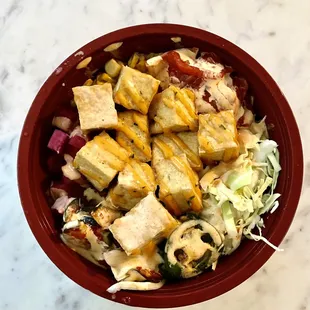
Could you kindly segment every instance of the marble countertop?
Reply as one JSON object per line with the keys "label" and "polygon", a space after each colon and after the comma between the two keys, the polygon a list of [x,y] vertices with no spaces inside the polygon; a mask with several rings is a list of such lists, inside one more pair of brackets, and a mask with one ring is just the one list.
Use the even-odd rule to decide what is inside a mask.
{"label": "marble countertop", "polygon": [[237,288],[211,301],[192,306],[191,309],[222,309],[228,306],[230,310],[250,309],[255,310],[274,309],[301,310],[310,309],[310,224],[310,157],[310,144],[304,143],[310,139],[310,18],[310,1],[302,0],[234,0],[91,0],[1,0],[0,11],[0,211],[0,242],[1,247],[0,262],[0,308],[9,310],[28,309],[38,310],[45,309],[84,309],[122,309],[126,307],[105,300],[81,288],[60,272],[51,262],[38,245],[27,224],[21,208],[16,183],[16,157],[20,131],[28,109],[39,88],[52,71],[70,54],[89,41],[110,31],[130,25],[155,22],[181,23],[209,30],[237,44],[257,59],[270,73],[278,83],[289,101],[296,117],[304,144],[305,164],[304,187],[297,214],[289,232],[281,246],[286,251],[274,254],[264,267]]}

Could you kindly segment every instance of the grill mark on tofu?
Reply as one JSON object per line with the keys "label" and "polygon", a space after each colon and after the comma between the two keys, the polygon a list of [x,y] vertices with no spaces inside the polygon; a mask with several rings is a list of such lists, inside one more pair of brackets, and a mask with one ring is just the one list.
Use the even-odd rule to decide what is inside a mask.
{"label": "grill mark on tofu", "polygon": [[202,167],[202,164],[200,159],[198,155],[193,152],[182,140],[182,139],[175,134],[171,133],[170,132],[167,136],[179,149],[181,151],[186,155],[188,160],[189,160],[191,166],[194,167],[198,168],[198,169]]}
{"label": "grill mark on tofu", "polygon": [[180,216],[182,213],[178,206],[177,202],[176,201],[172,195],[169,190],[169,188],[166,183],[162,180],[160,182],[160,193],[159,197],[161,201],[165,204],[165,206],[169,211],[171,213],[177,216]]}
{"label": "grill mark on tofu", "polygon": [[[134,161],[130,161],[132,162],[127,166],[130,171],[133,175],[136,182],[141,189],[143,189],[143,191],[152,191],[152,187],[153,187],[150,183],[150,173],[146,169],[142,169],[142,167]],[[143,177],[146,177],[147,179],[148,180],[144,180]]]}
{"label": "grill mark on tofu", "polygon": [[[159,149],[166,159],[167,159],[175,155],[185,154],[190,164],[193,169],[198,171],[202,169],[202,163],[198,155],[198,140],[197,145],[196,154],[189,146],[193,147],[192,143],[188,145],[176,134],[172,133],[167,133],[162,135],[156,136],[153,140],[154,145]],[[196,133],[187,132],[183,133],[191,135]],[[195,138],[197,139],[197,135]]]}
{"label": "grill mark on tofu", "polygon": [[183,193],[186,199],[190,204],[190,206],[194,211],[198,212],[201,210],[202,206],[202,197],[201,190],[200,192],[198,181],[199,183],[198,177],[193,170],[192,170],[187,161],[180,157],[176,156],[175,156],[171,158],[172,163],[174,164],[176,168],[183,172],[183,173],[189,177],[192,188],[194,195],[194,199],[192,193]]}
{"label": "grill mark on tofu", "polygon": [[202,160],[208,163],[209,162],[221,160],[228,161],[238,156],[239,152],[239,145],[237,139],[237,133],[236,124],[233,111],[229,110],[230,111],[222,111],[218,113],[212,113],[203,115],[199,115],[199,129],[198,133],[199,149],[199,154]]}
{"label": "grill mark on tofu", "polygon": [[198,123],[198,117],[195,112],[195,107],[194,102],[195,98],[194,94],[191,90],[187,89],[180,89],[172,85],[161,93],[156,95],[151,105],[149,113],[150,119],[152,119],[155,123],[151,125],[151,133],[154,134],[164,132],[172,132],[189,131],[196,131]]}
{"label": "grill mark on tofu", "polygon": [[117,185],[110,190],[108,195],[112,201],[113,204],[119,208],[128,210],[130,209],[150,192],[154,192],[156,187],[155,178],[154,174],[151,168],[148,164],[144,163],[134,160],[130,160],[118,177],[118,181]]}
{"label": "grill mark on tofu", "polygon": [[[153,165],[157,175],[160,189],[159,193],[159,197],[165,204],[168,209],[174,214],[178,216],[185,212],[186,210],[191,209],[195,211],[200,211],[202,207],[202,201],[201,192],[199,188],[197,173],[193,171],[189,164],[187,159],[184,154],[179,156],[173,156],[167,159],[163,159]],[[173,178],[169,178],[169,173],[171,173]]]}
{"label": "grill mark on tofu", "polygon": [[[145,114],[147,113],[147,108],[146,110],[147,103],[145,99],[143,98],[142,93],[141,91],[137,91],[134,87],[133,83],[129,82],[131,81],[126,81],[124,87],[124,88],[129,97],[130,96],[132,100],[133,101],[131,105],[128,105],[129,110],[130,109],[134,109],[135,107],[135,105],[138,109],[140,111]],[[134,105],[133,103],[134,101]]]}
{"label": "grill mark on tofu", "polygon": [[153,142],[161,151],[166,159],[171,158],[174,154],[172,150],[169,145],[168,145],[159,137],[155,137],[157,138],[154,138]]}
{"label": "grill mark on tofu", "polygon": [[126,66],[122,68],[117,84],[114,89],[114,98],[115,102],[123,106],[128,109],[136,110],[144,114],[148,113],[149,106],[152,100],[158,89],[160,82],[150,75],[131,68]]}
{"label": "grill mark on tofu", "polygon": [[141,161],[144,162],[150,161],[152,154],[151,155],[150,140],[148,126],[148,121],[147,116],[141,114],[141,113],[133,111],[119,113],[119,119],[118,124],[116,130],[117,130],[116,141],[124,148],[128,151],[135,157]]}
{"label": "grill mark on tofu", "polygon": [[127,151],[123,148],[105,132],[104,132],[94,138],[94,139],[86,143],[86,145],[81,148],[74,159],[73,165],[100,191],[108,186],[117,173],[117,172],[122,170],[129,159]]}
{"label": "grill mark on tofu", "polygon": [[128,155],[126,151],[118,145],[118,143],[111,138],[105,138],[101,136],[96,136],[93,141],[99,148],[113,155],[114,156],[107,156],[106,155],[102,162],[105,162],[112,168],[119,171],[122,170],[126,162],[128,162]]}
{"label": "grill mark on tofu", "polygon": [[191,104],[190,99],[186,90],[184,89],[182,90],[174,86],[170,86],[170,88],[175,94],[175,99],[178,99],[176,100],[168,100],[170,99],[164,97],[163,102],[168,108],[173,109],[174,109],[177,114],[182,120],[183,122],[189,126],[190,130],[195,130],[197,127],[195,120],[197,120],[197,116],[195,113],[193,104]]}

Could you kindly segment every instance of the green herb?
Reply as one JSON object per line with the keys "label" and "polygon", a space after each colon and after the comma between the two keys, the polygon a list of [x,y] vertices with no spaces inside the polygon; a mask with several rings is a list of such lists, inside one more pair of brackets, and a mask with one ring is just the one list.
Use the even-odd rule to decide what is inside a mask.
{"label": "green herb", "polygon": [[169,262],[167,258],[167,256],[165,253],[164,258],[164,263],[162,263],[159,267],[160,272],[165,279],[170,280],[176,280],[181,278],[181,269],[179,265],[177,263],[175,264],[174,265]]}
{"label": "green herb", "polygon": [[225,131],[226,129],[226,128],[222,123],[219,127],[224,129]]}

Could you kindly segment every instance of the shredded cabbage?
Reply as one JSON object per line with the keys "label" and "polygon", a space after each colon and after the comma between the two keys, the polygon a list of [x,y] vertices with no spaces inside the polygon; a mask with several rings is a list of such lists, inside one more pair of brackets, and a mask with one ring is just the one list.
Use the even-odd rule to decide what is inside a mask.
{"label": "shredded cabbage", "polygon": [[257,162],[266,162],[267,158],[268,155],[272,154],[276,147],[277,147],[277,143],[275,141],[271,140],[263,140],[259,145],[259,149],[254,151],[254,160]]}
{"label": "shredded cabbage", "polygon": [[230,207],[230,204],[227,200],[226,202],[222,204],[222,213],[226,229],[227,233],[230,238],[235,238],[237,235],[237,229],[236,227],[234,218]]}
{"label": "shredded cabbage", "polygon": [[241,170],[233,170],[229,175],[226,182],[225,181],[226,184],[231,190],[235,191],[247,185],[251,184],[252,177],[253,171],[251,166],[250,165],[247,169]]}
{"label": "shredded cabbage", "polygon": [[214,195],[217,200],[218,200],[220,205],[227,201],[230,201],[235,209],[241,211],[246,211],[253,212],[253,205],[251,200],[250,199],[246,199],[244,196],[240,195],[226,187],[222,181],[217,181],[215,186],[210,186],[209,191],[210,193]]}
{"label": "shredded cabbage", "polygon": [[[218,224],[218,226],[225,227],[225,246],[224,253],[227,254],[236,248],[238,239],[239,231],[247,238],[256,241],[263,241],[277,251],[281,250],[268,241],[262,234],[264,223],[262,215],[268,212],[273,213],[280,206],[278,201],[280,194],[274,192],[281,167],[279,161],[279,154],[277,142],[267,139],[261,140],[267,136],[265,123],[263,119],[261,122],[251,126],[250,131],[258,138],[255,148],[252,144],[250,149],[245,148],[245,154],[241,154],[233,163],[222,163],[211,169],[202,177],[201,182],[202,188],[208,195],[208,203],[212,202],[212,214],[217,207],[221,212],[222,225]],[[256,229],[258,234],[252,232]]]}

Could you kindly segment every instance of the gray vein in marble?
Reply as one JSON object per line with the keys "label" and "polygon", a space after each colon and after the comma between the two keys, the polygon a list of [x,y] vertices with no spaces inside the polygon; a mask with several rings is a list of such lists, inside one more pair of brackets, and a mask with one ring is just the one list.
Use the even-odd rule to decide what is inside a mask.
{"label": "gray vein in marble", "polygon": [[9,74],[8,70],[5,68],[3,69],[2,70],[0,76],[0,81],[3,85],[7,79],[9,75]]}

